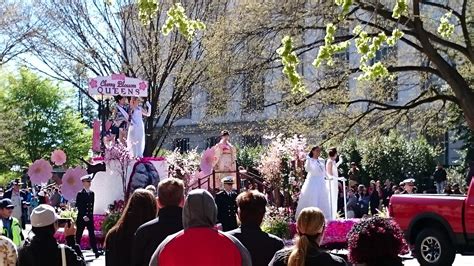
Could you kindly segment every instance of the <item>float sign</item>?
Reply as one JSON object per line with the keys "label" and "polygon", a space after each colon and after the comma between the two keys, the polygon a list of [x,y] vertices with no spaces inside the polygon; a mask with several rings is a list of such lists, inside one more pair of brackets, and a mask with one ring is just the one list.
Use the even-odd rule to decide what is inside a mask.
{"label": "float sign", "polygon": [[89,79],[88,90],[90,95],[101,95],[112,96],[119,95],[123,96],[148,97],[148,82],[135,78],[126,77],[125,75],[121,74],[113,74],[110,76],[98,77]]}

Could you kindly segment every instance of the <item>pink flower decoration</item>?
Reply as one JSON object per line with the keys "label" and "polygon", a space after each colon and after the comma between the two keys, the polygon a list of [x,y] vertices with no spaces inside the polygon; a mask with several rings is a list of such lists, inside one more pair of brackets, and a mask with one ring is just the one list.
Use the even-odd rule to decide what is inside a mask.
{"label": "pink flower decoration", "polygon": [[63,165],[66,161],[67,157],[64,151],[60,150],[55,150],[51,155],[51,160],[55,165],[59,166]]}
{"label": "pink flower decoration", "polygon": [[92,88],[96,88],[97,86],[97,81],[95,79],[91,79],[89,83],[89,86]]}
{"label": "pink flower decoration", "polygon": [[74,168],[69,168],[65,173],[62,179],[62,185],[61,189],[63,195],[66,200],[71,200],[75,198],[77,194],[82,188],[83,187],[80,178],[86,175],[87,175],[87,171],[81,167],[78,167]]}
{"label": "pink flower decoration", "polygon": [[139,84],[139,88],[140,90],[144,90],[148,88],[146,87],[148,87],[146,82],[140,82]]}
{"label": "pink flower decoration", "polygon": [[45,183],[52,177],[52,171],[53,171],[52,167],[49,162],[43,159],[38,159],[40,160],[36,160],[32,165],[31,164],[28,170],[28,176],[29,176],[32,183],[40,185],[40,184]]}
{"label": "pink flower decoration", "polygon": [[208,175],[212,173],[212,170],[213,162],[215,158],[215,153],[214,149],[210,148],[206,150],[203,153],[201,160],[200,166],[201,170],[204,174],[204,175]]}

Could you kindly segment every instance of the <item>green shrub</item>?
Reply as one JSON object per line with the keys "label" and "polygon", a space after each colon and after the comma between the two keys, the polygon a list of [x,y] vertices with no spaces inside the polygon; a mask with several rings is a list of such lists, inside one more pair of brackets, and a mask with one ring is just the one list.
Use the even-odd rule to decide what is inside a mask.
{"label": "green shrub", "polygon": [[113,212],[113,213],[108,214],[104,220],[102,226],[102,231],[104,236],[107,235],[108,231],[117,223],[121,216],[121,213],[117,212]]}

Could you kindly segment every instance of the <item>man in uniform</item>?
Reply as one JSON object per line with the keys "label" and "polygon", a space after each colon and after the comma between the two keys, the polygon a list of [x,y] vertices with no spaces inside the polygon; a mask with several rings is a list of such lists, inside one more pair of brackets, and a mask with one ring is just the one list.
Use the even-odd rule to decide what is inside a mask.
{"label": "man in uniform", "polygon": [[87,175],[81,178],[84,189],[78,193],[76,199],[76,208],[78,209],[77,222],[76,242],[80,243],[84,229],[87,227],[88,232],[89,236],[90,245],[96,257],[99,257],[102,253],[98,251],[96,243],[96,239],[94,229],[93,213],[94,205],[94,192],[90,190],[91,183],[92,179],[92,175]]}
{"label": "man in uniform", "polygon": [[228,176],[220,179],[224,186],[224,190],[216,194],[215,200],[218,210],[218,217],[217,215],[218,220],[222,225],[224,231],[229,231],[237,228],[237,219],[236,221],[237,206],[236,202],[237,194],[232,188],[234,181],[232,176]]}
{"label": "man in uniform", "polygon": [[414,194],[415,180],[412,178],[410,178],[403,181],[404,187],[404,191],[400,194]]}

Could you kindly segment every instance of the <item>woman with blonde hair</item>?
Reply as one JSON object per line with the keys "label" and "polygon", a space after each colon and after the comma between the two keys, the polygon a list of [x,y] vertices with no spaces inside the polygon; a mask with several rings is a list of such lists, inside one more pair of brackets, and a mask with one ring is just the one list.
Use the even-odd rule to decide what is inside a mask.
{"label": "woman with blonde hair", "polygon": [[274,266],[281,266],[285,265],[292,266],[319,265],[331,266],[333,265],[338,266],[347,265],[344,259],[326,252],[320,248],[320,242],[324,233],[325,227],[325,218],[321,210],[315,207],[307,207],[302,210],[297,220],[297,236],[294,246],[288,249],[281,250],[276,253],[269,265]]}

